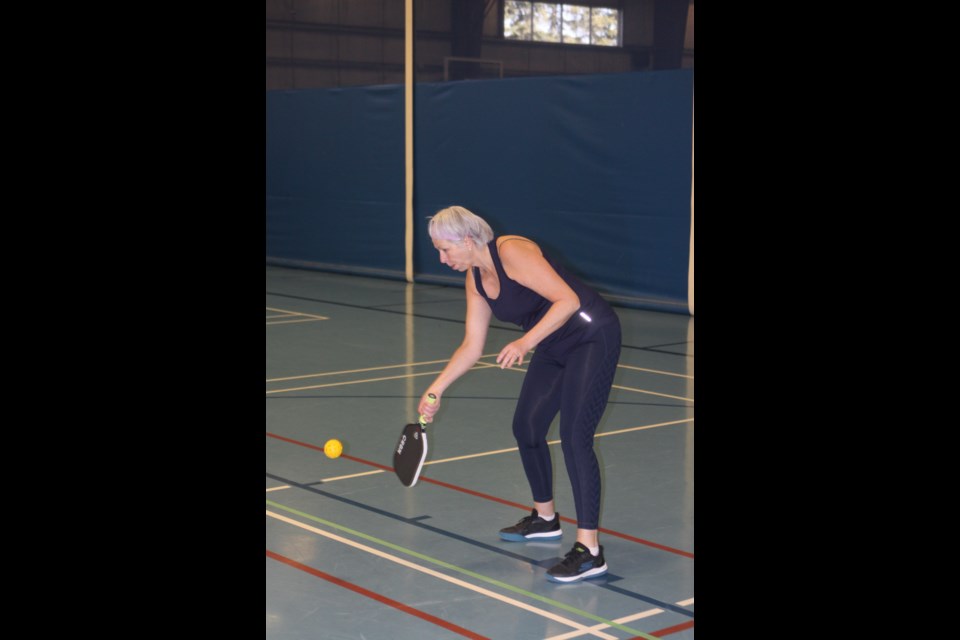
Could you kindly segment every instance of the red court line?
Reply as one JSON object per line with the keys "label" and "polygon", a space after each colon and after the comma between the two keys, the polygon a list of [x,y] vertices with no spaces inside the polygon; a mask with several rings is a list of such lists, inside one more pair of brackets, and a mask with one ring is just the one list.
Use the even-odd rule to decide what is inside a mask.
{"label": "red court line", "polygon": [[[430,478],[421,475],[419,480],[437,485],[467,494],[521,509],[528,512],[532,507],[494,496]],[[694,559],[694,554],[692,553],[612,530],[601,527],[597,530],[605,534],[624,539],[686,557]],[[322,447],[266,432],[266,435],[286,442],[323,452]],[[363,464],[393,472],[394,468],[346,454],[342,454],[341,457]],[[576,525],[577,521],[568,517],[562,516],[560,520]]]}
{"label": "red court line", "polygon": [[[694,627],[694,621],[688,621],[680,624],[653,632],[650,635],[657,637],[661,637],[687,629]],[[630,640],[640,640],[639,636]]]}
{"label": "red court line", "polygon": [[[266,432],[266,436],[307,448],[323,452],[324,448],[321,446],[314,445],[282,436],[268,432]],[[342,453],[340,457],[356,462],[379,468],[386,471],[394,472],[394,469],[391,467]]]}
{"label": "red court line", "polygon": [[266,556],[300,570],[362,595],[439,626],[465,637],[477,640],[491,640],[486,637],[434,616],[416,609],[387,597],[308,566],[274,552],[267,549]]}

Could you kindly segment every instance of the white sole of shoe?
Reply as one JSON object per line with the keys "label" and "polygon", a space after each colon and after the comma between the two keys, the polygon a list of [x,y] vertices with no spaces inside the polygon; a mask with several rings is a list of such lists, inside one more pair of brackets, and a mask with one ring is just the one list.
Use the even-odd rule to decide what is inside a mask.
{"label": "white sole of shoe", "polygon": [[606,563],[599,567],[592,568],[575,576],[561,577],[554,576],[548,573],[547,575],[547,579],[554,582],[565,583],[577,582],[589,578],[598,577],[607,573],[608,569]]}

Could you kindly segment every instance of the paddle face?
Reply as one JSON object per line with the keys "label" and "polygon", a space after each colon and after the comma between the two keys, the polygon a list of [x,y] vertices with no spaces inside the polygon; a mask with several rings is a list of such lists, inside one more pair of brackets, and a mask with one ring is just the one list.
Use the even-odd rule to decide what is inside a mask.
{"label": "paddle face", "polygon": [[428,451],[427,436],[422,424],[418,423],[412,423],[405,426],[402,431],[393,455],[393,463],[395,471],[402,484],[408,487],[414,486],[418,480]]}

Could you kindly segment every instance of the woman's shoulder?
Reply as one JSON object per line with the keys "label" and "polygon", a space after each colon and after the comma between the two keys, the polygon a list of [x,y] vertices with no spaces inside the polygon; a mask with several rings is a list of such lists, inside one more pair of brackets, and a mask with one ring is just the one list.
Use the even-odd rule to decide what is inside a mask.
{"label": "woman's shoulder", "polygon": [[533,241],[525,237],[517,235],[504,235],[496,238],[496,245],[498,250],[502,255],[505,249],[510,253],[514,253],[518,251],[523,252],[532,252],[537,254],[541,253],[539,246]]}
{"label": "woman's shoulder", "polygon": [[533,241],[521,236],[504,236],[497,239],[498,245],[498,251],[501,263],[506,274],[511,279],[519,282],[524,271],[542,260],[543,254],[539,246]]}

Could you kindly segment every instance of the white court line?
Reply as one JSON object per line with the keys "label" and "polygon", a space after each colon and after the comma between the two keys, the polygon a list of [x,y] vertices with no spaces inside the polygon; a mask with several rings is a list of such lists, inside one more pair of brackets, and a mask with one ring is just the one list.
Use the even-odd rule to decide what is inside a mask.
{"label": "white court line", "polygon": [[689,398],[656,392],[619,385],[612,385],[612,388],[658,396],[688,402],[694,402],[693,398]]}
{"label": "white court line", "polygon": [[[582,636],[589,632],[594,632],[609,628],[611,627],[606,624],[599,624],[591,627],[587,630],[581,630],[568,632],[563,634],[549,637],[545,640],[567,640]],[[612,620],[618,624],[624,624],[665,612],[665,610],[658,608],[653,609]],[[687,606],[693,603],[695,599],[691,598],[686,600],[674,603],[680,606]]]}
{"label": "white court line", "polygon": [[281,490],[289,489],[292,487],[289,485],[281,485],[283,486],[274,487],[266,489],[266,492],[269,492]]}
{"label": "white court line", "polygon": [[499,601],[519,608],[574,628],[580,631],[580,635],[589,634],[608,640],[618,640],[615,636],[596,631],[591,631],[590,627],[550,612],[453,577],[404,559],[373,548],[335,534],[327,532],[277,513],[266,510],[266,515],[303,529],[328,538],[406,567],[437,578]]}
{"label": "white court line", "polygon": [[314,322],[324,320],[324,318],[301,318],[303,319],[286,320],[278,321],[266,322],[266,325],[274,325],[295,323]]}
{"label": "white court line", "polygon": [[266,391],[266,394],[271,394],[323,388],[347,385],[381,381],[414,377],[437,374],[441,371],[429,371],[421,373],[382,377],[377,378],[360,380],[331,383],[273,390]]}
{"label": "white court line", "polygon": [[[619,364],[616,367],[633,370],[648,372],[663,375],[690,379],[694,379],[694,376],[663,371],[627,365]],[[484,364],[489,367],[495,367],[500,368],[499,365],[488,363],[479,363]],[[512,370],[523,371],[527,370],[517,367]],[[481,357],[490,357],[490,355],[499,355],[497,354],[489,354]]]}
{"label": "white court line", "polygon": [[[603,433],[599,433],[594,436],[596,438],[661,427],[684,423],[693,422],[693,418],[684,419],[622,429]],[[518,451],[517,447],[503,449],[460,456],[425,462],[424,466],[488,456]],[[338,480],[380,474],[386,471],[378,469],[371,471],[347,475],[323,478],[319,482],[326,483]],[[559,444],[561,440],[550,440],[547,445]],[[290,488],[289,486],[266,489],[269,491]]]}
{"label": "white court line", "polygon": [[595,434],[595,438],[603,437],[607,436],[648,429],[664,426],[668,426],[682,423],[693,422],[694,418],[687,418],[678,420],[642,426],[628,428],[607,432]]}
{"label": "white court line", "polygon": [[296,314],[286,313],[285,314],[273,315],[266,316],[266,319],[287,318],[292,317]]}
{"label": "white court line", "polygon": [[[267,394],[279,393],[297,391],[315,389],[356,384],[389,380],[409,378],[442,373],[441,371],[430,371],[426,372],[382,377],[377,378],[331,383],[273,390],[266,391]],[[477,363],[478,365],[491,366],[484,363]],[[476,364],[471,370],[477,369]]]}
{"label": "white court line", "polygon": [[331,318],[323,316],[314,314],[310,314],[289,310],[267,307],[266,306],[266,310],[271,311],[299,316],[303,316],[316,319],[323,320],[328,320]]}
{"label": "white court line", "polygon": [[[341,375],[388,369],[406,367],[411,367],[449,362],[449,359],[438,360],[399,364],[340,371],[302,375],[278,378],[267,379],[266,382],[275,382],[325,376]],[[489,354],[481,357],[488,357],[495,354]]]}
{"label": "white court line", "polygon": [[[612,388],[658,396],[688,402],[694,402],[694,399],[689,398],[656,392],[619,385],[612,385]],[[482,362],[478,362],[477,365],[482,365],[488,368],[501,368],[499,365]],[[517,367],[512,367],[511,371],[525,372],[528,370]]]}
{"label": "white court line", "polygon": [[[613,435],[617,435],[630,432],[683,423],[692,422],[693,418],[684,419],[654,424],[634,427],[608,432],[595,434],[594,438],[598,438]],[[448,458],[439,460],[425,462],[424,466],[462,460],[518,451],[518,447],[497,450]],[[547,441],[548,445],[561,444],[561,439]]]}
{"label": "white court line", "polygon": [[[440,371],[427,372],[352,381],[325,384],[267,391],[268,394],[306,390],[388,380],[409,378],[440,373]],[[378,370],[440,363],[449,361],[448,359],[409,364],[391,365],[361,369],[278,378],[267,379],[266,382],[275,382],[316,377],[320,377]],[[694,402],[694,399],[613,384],[612,388],[690,402]],[[496,364],[479,361],[470,370],[476,370],[480,368],[502,368]],[[514,367],[509,370],[524,373],[528,370],[518,367]],[[682,376],[665,372],[657,372],[692,379],[692,376]],[[480,358],[495,356],[499,354],[485,354]],[[617,366],[635,369],[624,365]]]}
{"label": "white court line", "polygon": [[469,459],[517,451],[519,450],[516,446],[512,448],[502,449],[479,453],[460,456],[425,462],[424,466],[449,462]]}
{"label": "white court line", "polygon": [[324,478],[319,481],[323,483],[340,480],[366,476],[379,474],[386,472],[381,469],[371,471],[358,473],[346,475]]}
{"label": "white court line", "polygon": [[619,364],[616,366],[623,368],[633,370],[642,371],[664,375],[685,378],[690,379],[694,379],[694,376],[656,370],[639,367],[632,366],[628,365]]}

